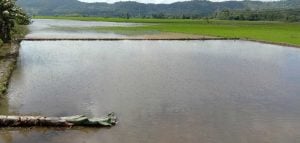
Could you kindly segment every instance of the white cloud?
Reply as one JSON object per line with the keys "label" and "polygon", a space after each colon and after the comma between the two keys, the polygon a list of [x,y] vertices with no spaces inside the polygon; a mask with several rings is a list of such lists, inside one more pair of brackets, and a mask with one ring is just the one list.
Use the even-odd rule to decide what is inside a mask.
{"label": "white cloud", "polygon": [[[189,1],[187,0],[80,0],[78,1],[87,2],[103,2],[112,3],[122,1],[135,1],[143,3],[172,3],[178,1]],[[227,1],[225,0],[210,0],[213,1],[217,2],[222,1]],[[262,1],[277,1],[275,0],[259,0]]]}

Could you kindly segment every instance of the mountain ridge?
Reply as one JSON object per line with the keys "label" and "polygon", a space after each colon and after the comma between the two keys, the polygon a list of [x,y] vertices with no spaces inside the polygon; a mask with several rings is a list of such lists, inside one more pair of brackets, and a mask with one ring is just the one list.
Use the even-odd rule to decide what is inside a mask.
{"label": "mountain ridge", "polygon": [[178,2],[173,3],[169,4],[146,4],[132,1],[122,2],[117,2],[112,4],[103,2],[89,3],[82,2],[75,0],[18,0],[17,3],[19,5],[29,13],[32,15],[73,15],[90,16],[113,17],[156,17],[154,16],[179,17],[185,16],[194,17],[201,17],[210,16],[219,11],[226,10],[224,9],[234,10],[253,9],[251,10],[260,9],[275,9],[296,8],[300,8],[300,1],[294,0],[287,0],[275,2],[249,1],[250,0],[240,1],[235,1],[213,2],[205,0],[197,0]]}

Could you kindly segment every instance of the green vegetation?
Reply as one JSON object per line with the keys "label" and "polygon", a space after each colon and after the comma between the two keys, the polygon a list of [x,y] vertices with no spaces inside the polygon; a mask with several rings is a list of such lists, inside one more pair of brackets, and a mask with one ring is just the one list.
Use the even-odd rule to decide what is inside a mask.
{"label": "green vegetation", "polygon": [[225,20],[239,20],[258,21],[278,21],[295,22],[300,21],[300,9],[286,9],[266,10],[252,10],[249,9],[245,10],[224,10],[220,12],[218,12],[215,16],[215,18]]}
{"label": "green vegetation", "polygon": [[4,95],[6,93],[8,86],[9,80],[16,64],[16,60],[12,58],[8,58],[10,59],[1,59],[0,62],[0,68],[1,72],[0,77],[0,95]]}
{"label": "green vegetation", "polygon": [[28,24],[30,23],[30,19],[22,9],[17,6],[16,5],[14,0],[1,0],[0,3],[0,39],[5,43],[6,43],[10,42],[12,33],[12,31],[17,31],[15,28],[17,24],[21,24],[23,25]]}
{"label": "green vegetation", "polygon": [[214,17],[215,13],[219,12],[223,10],[243,10],[247,9],[252,10],[263,10],[294,9],[300,9],[300,0],[286,0],[266,2],[258,1],[247,0],[241,1],[232,1],[214,2],[207,0],[193,0],[180,2],[176,2],[171,4],[148,4],[140,3],[132,1],[122,2],[118,2],[113,4],[103,3],[87,3],[81,2],[77,0],[18,0],[18,4],[22,7],[29,13],[32,15],[44,15],[53,16],[57,15],[72,16],[91,16],[108,17],[131,18],[166,18],[189,19],[194,19],[208,17]]}
{"label": "green vegetation", "polygon": [[16,64],[18,53],[18,45],[10,44],[3,44],[0,49],[0,96],[5,94],[8,87],[9,81],[10,78]]}
{"label": "green vegetation", "polygon": [[12,38],[12,39],[16,39],[25,37],[26,34],[29,33],[29,29],[28,29],[27,25],[17,25],[19,24],[15,25],[14,30],[13,28],[11,32]]}
{"label": "green vegetation", "polygon": [[28,15],[20,8],[15,4],[15,0],[0,0],[0,95],[4,95],[6,91],[8,86],[9,80],[13,70],[16,63],[16,59],[18,54],[17,46],[11,46],[14,44],[10,44],[13,38],[22,37],[27,33],[27,29],[24,25],[28,24],[30,23],[30,19]]}
{"label": "green vegetation", "polygon": [[[58,19],[80,20],[85,21],[98,21],[121,22],[146,23],[145,26],[131,27],[86,27],[85,30],[110,31],[124,32],[125,31],[142,31],[146,32],[152,31],[169,32],[202,35],[230,38],[239,38],[243,39],[263,41],[272,43],[283,44],[287,44],[291,45],[300,46],[300,23],[271,22],[259,21],[239,21],[217,20],[200,20],[178,19],[132,19],[110,18],[88,17],[64,17],[54,16],[52,17],[44,16],[33,17],[35,18]],[[68,28],[66,27],[60,27],[63,28]]]}

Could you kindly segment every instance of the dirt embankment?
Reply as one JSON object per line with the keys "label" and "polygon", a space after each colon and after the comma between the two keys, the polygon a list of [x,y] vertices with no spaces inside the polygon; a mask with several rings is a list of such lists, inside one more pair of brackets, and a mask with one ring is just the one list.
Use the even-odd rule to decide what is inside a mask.
{"label": "dirt embankment", "polygon": [[1,46],[0,47],[0,96],[6,94],[6,93],[9,83],[10,78],[15,67],[18,55],[19,48],[19,44],[13,43],[11,44],[5,44]]}

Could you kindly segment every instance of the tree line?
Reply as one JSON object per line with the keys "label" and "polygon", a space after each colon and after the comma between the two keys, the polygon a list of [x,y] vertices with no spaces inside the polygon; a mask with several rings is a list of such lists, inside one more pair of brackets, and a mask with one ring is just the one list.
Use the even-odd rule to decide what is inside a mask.
{"label": "tree line", "polygon": [[103,3],[86,3],[75,0],[18,0],[18,4],[27,11],[30,15],[56,16],[93,16],[106,17],[135,18],[155,18],[164,19],[168,18],[183,19],[198,19],[202,18],[207,19],[211,18],[229,20],[249,20],[256,21],[260,20],[275,21],[281,20],[282,21],[299,21],[300,0],[284,0],[267,2],[247,0],[239,1],[231,1],[215,2],[207,0],[193,0],[180,2],[176,2],[171,4],[145,4],[132,1],[122,2],[118,2],[113,4]]}
{"label": "tree line", "polygon": [[246,10],[223,10],[221,11],[216,13],[213,17],[218,19],[225,20],[239,20],[258,21],[278,21],[295,22],[299,22],[300,20],[300,9],[284,9],[264,10],[252,10],[248,9]]}

